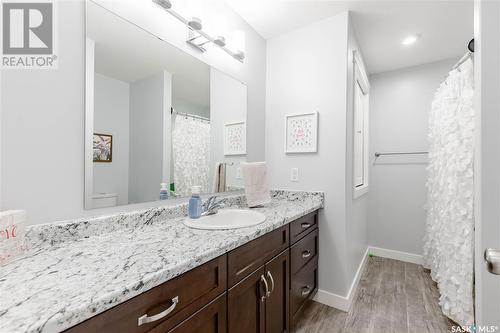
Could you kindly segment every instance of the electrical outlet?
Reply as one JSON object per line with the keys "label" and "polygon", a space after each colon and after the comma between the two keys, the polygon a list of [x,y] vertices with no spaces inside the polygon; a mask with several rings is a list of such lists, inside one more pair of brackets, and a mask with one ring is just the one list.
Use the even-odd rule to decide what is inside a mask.
{"label": "electrical outlet", "polygon": [[294,182],[298,182],[299,180],[299,169],[297,168],[291,168],[290,179],[290,180]]}
{"label": "electrical outlet", "polygon": [[241,179],[243,178],[242,175],[242,171],[241,167],[237,167],[236,172],[236,177],[237,179]]}

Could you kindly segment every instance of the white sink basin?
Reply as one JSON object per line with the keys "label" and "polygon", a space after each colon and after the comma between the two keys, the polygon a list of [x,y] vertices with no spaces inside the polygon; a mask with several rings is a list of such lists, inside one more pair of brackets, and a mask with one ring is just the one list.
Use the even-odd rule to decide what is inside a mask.
{"label": "white sink basin", "polygon": [[189,217],[184,220],[184,224],[189,227],[197,229],[216,230],[231,229],[235,229],[253,226],[263,223],[266,219],[265,215],[259,212],[246,209],[222,209],[216,214],[201,217],[197,219],[190,219]]}

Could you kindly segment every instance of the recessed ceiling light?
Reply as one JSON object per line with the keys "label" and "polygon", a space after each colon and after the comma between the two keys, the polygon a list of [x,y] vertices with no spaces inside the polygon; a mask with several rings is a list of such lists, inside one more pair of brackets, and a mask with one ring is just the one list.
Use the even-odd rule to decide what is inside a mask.
{"label": "recessed ceiling light", "polygon": [[408,46],[413,44],[418,40],[420,36],[418,35],[412,35],[407,37],[402,41],[402,43],[403,45]]}

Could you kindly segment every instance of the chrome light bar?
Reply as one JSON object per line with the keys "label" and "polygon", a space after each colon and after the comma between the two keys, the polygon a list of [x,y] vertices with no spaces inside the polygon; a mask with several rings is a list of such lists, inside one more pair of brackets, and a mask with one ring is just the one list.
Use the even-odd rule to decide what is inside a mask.
{"label": "chrome light bar", "polygon": [[[203,53],[207,50],[203,47],[208,43],[212,43],[224,51],[235,59],[243,63],[245,56],[244,52],[240,51],[233,52],[233,51],[226,47],[226,39],[222,36],[213,37],[203,31],[201,19],[194,17],[190,20],[188,20],[172,9],[172,3],[168,0],[152,0],[152,1],[188,27],[190,34],[186,42]],[[198,41],[203,38],[202,42]]]}

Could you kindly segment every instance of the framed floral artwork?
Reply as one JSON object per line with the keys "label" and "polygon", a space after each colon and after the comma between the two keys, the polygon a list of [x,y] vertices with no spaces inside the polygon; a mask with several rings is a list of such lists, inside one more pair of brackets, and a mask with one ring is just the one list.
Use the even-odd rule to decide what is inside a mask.
{"label": "framed floral artwork", "polygon": [[112,162],[112,135],[104,134],[94,133],[93,138],[93,162],[105,162],[109,163]]}
{"label": "framed floral artwork", "polygon": [[226,123],[224,126],[224,155],[242,155],[246,154],[246,122],[242,121],[244,122]]}
{"label": "framed floral artwork", "polygon": [[306,153],[317,152],[318,124],[318,112],[312,112],[308,113],[285,115],[285,153]]}

